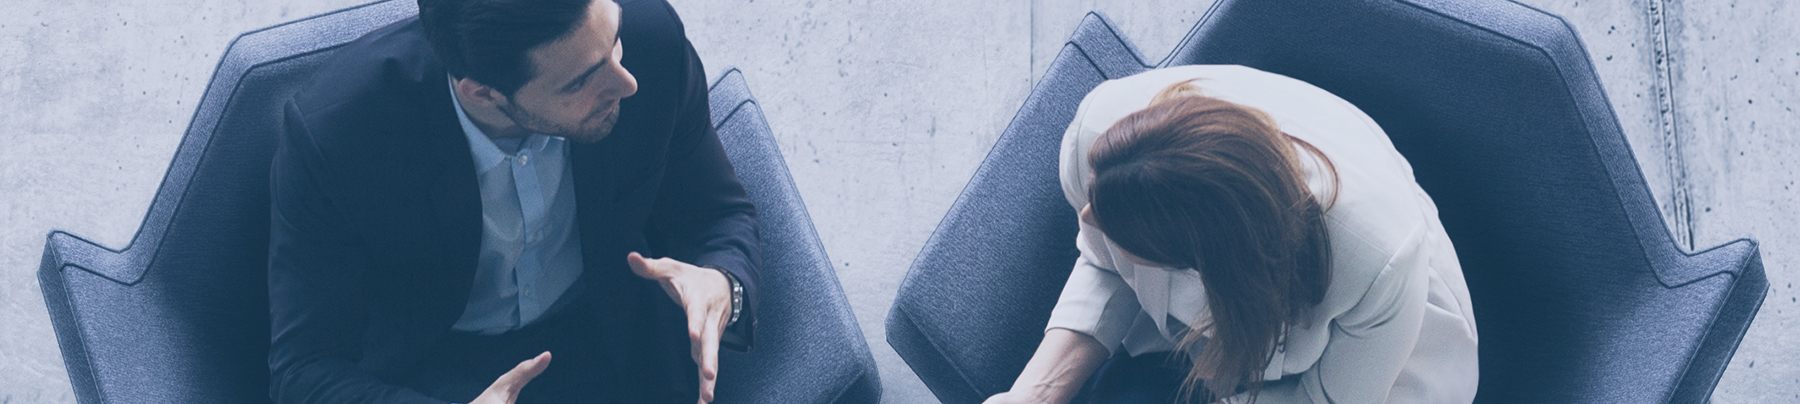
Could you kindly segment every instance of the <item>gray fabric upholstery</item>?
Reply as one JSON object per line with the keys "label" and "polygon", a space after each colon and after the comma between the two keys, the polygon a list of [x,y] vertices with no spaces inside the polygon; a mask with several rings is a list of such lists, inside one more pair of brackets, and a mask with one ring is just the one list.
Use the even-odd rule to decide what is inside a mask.
{"label": "gray fabric upholstery", "polygon": [[1075,213],[1063,196],[1056,171],[1061,137],[1085,94],[1104,80],[1127,76],[1147,68],[1128,43],[1099,15],[1091,14],[1081,22],[1068,44],[1064,46],[921,251],[903,281],[887,319],[887,340],[939,399],[946,403],[977,403],[989,395],[1008,389],[1037,345],[1050,312],[1078,254],[1074,245],[1077,230]]}
{"label": "gray fabric upholstery", "polygon": [[835,267],[826,254],[757,101],[751,97],[741,72],[732,68],[716,80],[709,92],[713,122],[741,181],[758,209],[759,236],[763,244],[762,296],[755,348],[747,353],[724,351],[721,356],[718,403],[879,403],[880,382],[873,357],[836,276]]}
{"label": "gray fabric upholstery", "polygon": [[[266,276],[269,227],[269,163],[282,104],[335,49],[368,31],[417,12],[413,0],[390,0],[334,12],[244,34],[232,43],[221,61],[139,231],[127,248],[115,251],[61,231],[50,233],[38,274],[77,399],[84,403],[115,402],[247,403],[268,402],[268,308]],[[872,357],[765,122],[739,74],[731,70],[711,88],[713,120],[744,185],[760,209],[760,228],[765,256],[758,346],[751,353],[723,353],[718,391],[721,402],[782,403],[873,403],[879,400],[879,381]]]}
{"label": "gray fabric upholstery", "polygon": [[[1228,0],[1220,1],[1160,65],[1241,64],[1301,79],[1341,96],[1373,116],[1413,165],[1418,182],[1435,199],[1445,226],[1457,248],[1471,292],[1481,338],[1481,382],[1477,402],[1702,402],[1708,398],[1768,289],[1755,241],[1741,240],[1690,254],[1677,248],[1661,218],[1578,36],[1561,18],[1508,1],[1395,0]],[[1008,388],[1041,337],[1041,329],[1075,257],[1073,213],[1059,194],[1054,152],[1077,103],[1102,77],[1115,78],[1146,68],[1100,17],[1090,16],[1079,28],[913,264],[890,313],[888,339],[945,403],[966,403]]]}

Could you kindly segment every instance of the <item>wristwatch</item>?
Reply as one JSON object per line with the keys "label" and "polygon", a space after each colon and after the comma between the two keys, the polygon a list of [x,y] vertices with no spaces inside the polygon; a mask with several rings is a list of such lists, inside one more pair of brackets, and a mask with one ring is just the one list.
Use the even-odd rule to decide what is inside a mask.
{"label": "wristwatch", "polygon": [[725,326],[728,327],[735,324],[739,319],[742,311],[744,290],[742,285],[737,278],[728,271],[718,267],[710,265],[705,265],[704,267],[713,269],[718,271],[727,278],[730,288],[731,293],[730,298],[731,310],[729,318]]}

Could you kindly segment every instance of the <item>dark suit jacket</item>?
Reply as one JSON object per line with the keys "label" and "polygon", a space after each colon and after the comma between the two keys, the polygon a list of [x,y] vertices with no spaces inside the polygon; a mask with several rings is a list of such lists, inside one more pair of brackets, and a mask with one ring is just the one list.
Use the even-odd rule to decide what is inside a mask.
{"label": "dark suit jacket", "polygon": [[[269,278],[272,329],[270,357],[271,396],[281,403],[442,402],[385,382],[410,373],[422,350],[447,333],[464,310],[473,280],[482,223],[477,178],[470,150],[452,105],[445,71],[428,46],[416,17],[374,31],[340,50],[288,104],[271,175],[273,207]],[[727,331],[726,348],[748,350],[755,323],[759,257],[754,210],[736,176],[711,125],[703,69],[674,11],[662,0],[620,1],[623,11],[619,35],[630,47],[622,64],[638,78],[640,91],[624,101],[614,133],[598,143],[573,145],[570,151],[584,266],[579,282],[589,303],[598,304],[610,370],[596,381],[613,386],[619,402],[694,402],[697,387],[683,313],[656,283],[633,275],[624,258],[633,251],[722,268],[744,283],[747,300],[740,321]]]}

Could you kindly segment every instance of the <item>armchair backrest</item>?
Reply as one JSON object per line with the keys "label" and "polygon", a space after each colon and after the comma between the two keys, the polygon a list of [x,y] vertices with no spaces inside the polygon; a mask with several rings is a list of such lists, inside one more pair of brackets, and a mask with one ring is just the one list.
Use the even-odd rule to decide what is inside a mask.
{"label": "armchair backrest", "polygon": [[[1708,396],[1733,348],[1707,348],[1711,344],[1735,347],[1748,323],[1746,292],[1758,301],[1766,287],[1753,242],[1735,242],[1697,256],[1682,253],[1669,234],[1576,31],[1559,17],[1506,0],[1222,0],[1162,64],[1241,64],[1316,84],[1356,105],[1373,117],[1412,164],[1417,181],[1434,199],[1458,253],[1473,300],[1481,343],[1481,402],[1628,402],[1699,401]],[[1711,322],[1718,313],[1729,313],[1720,325]]]}
{"label": "armchair backrest", "polygon": [[67,233],[51,233],[39,276],[77,398],[83,402],[188,402],[251,403],[268,401],[267,358],[269,335],[266,278],[269,225],[269,167],[283,104],[338,47],[375,28],[417,13],[415,1],[393,0],[361,6],[247,33],[232,41],[219,64],[145,218],[131,244],[116,252]]}

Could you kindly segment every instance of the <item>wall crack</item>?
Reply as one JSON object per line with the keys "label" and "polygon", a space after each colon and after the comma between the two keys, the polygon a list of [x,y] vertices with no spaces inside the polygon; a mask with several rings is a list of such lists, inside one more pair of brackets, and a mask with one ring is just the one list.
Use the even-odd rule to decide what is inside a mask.
{"label": "wall crack", "polygon": [[1694,251],[1694,242],[1691,193],[1689,188],[1683,146],[1676,119],[1672,67],[1673,58],[1668,38],[1667,6],[1670,0],[1649,0],[1649,14],[1652,31],[1653,61],[1655,72],[1655,90],[1658,106],[1658,120],[1661,130],[1661,139],[1666,155],[1663,159],[1671,182],[1669,203],[1664,213],[1676,242],[1688,251]]}

